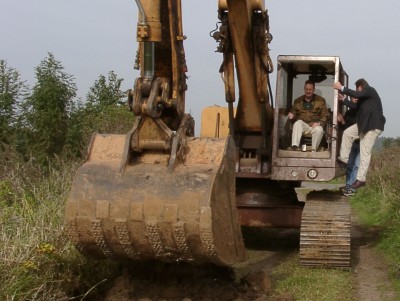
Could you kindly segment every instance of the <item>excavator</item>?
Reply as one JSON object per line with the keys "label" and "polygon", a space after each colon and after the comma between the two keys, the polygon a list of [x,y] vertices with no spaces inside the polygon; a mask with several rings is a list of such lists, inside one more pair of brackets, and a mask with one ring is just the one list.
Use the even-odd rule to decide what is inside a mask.
{"label": "excavator", "polygon": [[[168,262],[211,263],[228,266],[246,260],[246,251],[242,235],[242,227],[300,228],[300,263],[306,266],[344,268],[350,266],[350,208],[347,201],[334,192],[324,191],[311,191],[304,202],[297,199],[296,189],[303,181],[314,182],[329,181],[344,174],[337,161],[342,132],[337,125],[337,115],[346,109],[337,101],[338,95],[331,86],[338,80],[347,86],[348,77],[338,56],[278,55],[275,102],[271,91],[270,76],[274,68],[270,57],[269,44],[272,39],[269,29],[269,16],[263,0],[218,0],[218,27],[210,34],[217,41],[217,52],[222,53],[222,63],[219,69],[224,85],[227,107],[208,107],[203,110],[200,137],[195,137],[194,120],[185,110],[185,93],[187,89],[187,67],[183,43],[182,8],[180,0],[136,0],[139,14],[137,29],[138,50],[135,65],[141,72],[128,96],[128,106],[135,116],[132,128],[126,135],[108,134],[93,134],[87,158],[75,176],[65,212],[65,228],[69,238],[80,252],[91,256],[144,261],[155,260]],[[322,144],[324,148],[317,152],[310,152],[306,135],[303,142],[305,151],[287,151],[290,127],[287,115],[292,106],[293,99],[302,94],[304,82],[310,78],[316,83],[316,92],[325,98],[331,114]]]}

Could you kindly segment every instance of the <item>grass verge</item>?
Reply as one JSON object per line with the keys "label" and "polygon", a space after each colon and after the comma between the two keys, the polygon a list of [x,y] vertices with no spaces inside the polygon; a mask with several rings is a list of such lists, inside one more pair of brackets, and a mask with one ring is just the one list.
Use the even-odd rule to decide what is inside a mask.
{"label": "grass verge", "polygon": [[383,150],[375,155],[373,158],[367,180],[368,185],[364,188],[357,192],[355,196],[351,198],[351,204],[363,226],[379,228],[381,233],[377,244],[377,248],[384,256],[389,265],[393,283],[400,299],[400,207],[399,196],[400,190],[398,184],[400,180],[400,162],[399,155],[400,147],[392,147]]}
{"label": "grass verge", "polygon": [[298,256],[292,256],[290,259],[275,269],[272,275],[276,285],[275,292],[278,294],[291,293],[296,301],[312,301],[316,300],[321,301],[330,301],[335,300],[348,301],[352,300],[351,271],[332,269],[320,269],[303,267],[299,265],[299,260]]}

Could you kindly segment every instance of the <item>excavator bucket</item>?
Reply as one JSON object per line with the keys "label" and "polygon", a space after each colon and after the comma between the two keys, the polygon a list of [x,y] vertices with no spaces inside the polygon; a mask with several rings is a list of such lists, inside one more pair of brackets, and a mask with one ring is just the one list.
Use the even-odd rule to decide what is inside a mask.
{"label": "excavator bucket", "polygon": [[230,265],[236,262],[245,260],[245,253],[235,201],[235,164],[234,160],[235,148],[231,138],[187,138],[186,157],[184,162],[176,165],[171,172],[168,167],[169,154],[157,152],[144,152],[123,168],[123,158],[129,139],[122,135],[103,135],[97,134],[93,137],[87,160],[79,169],[73,182],[71,194],[66,206],[66,231],[71,240],[82,253],[97,257],[126,258],[134,260],[158,260],[168,262],[182,261],[196,263],[210,262],[221,265]]}

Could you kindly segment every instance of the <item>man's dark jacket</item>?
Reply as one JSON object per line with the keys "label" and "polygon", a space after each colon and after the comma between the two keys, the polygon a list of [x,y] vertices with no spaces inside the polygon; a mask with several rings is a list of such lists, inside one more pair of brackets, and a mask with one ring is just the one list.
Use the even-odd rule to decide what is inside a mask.
{"label": "man's dark jacket", "polygon": [[383,114],[382,102],[376,90],[372,87],[367,85],[360,91],[355,91],[344,87],[343,94],[345,94],[358,99],[357,106],[357,124],[359,133],[367,133],[368,131],[377,129],[383,131],[386,120]]}

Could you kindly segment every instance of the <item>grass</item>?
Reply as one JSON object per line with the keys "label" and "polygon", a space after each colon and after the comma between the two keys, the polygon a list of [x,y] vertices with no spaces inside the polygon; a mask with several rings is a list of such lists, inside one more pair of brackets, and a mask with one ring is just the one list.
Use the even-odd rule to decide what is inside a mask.
{"label": "grass", "polygon": [[368,175],[367,181],[368,185],[351,198],[351,203],[358,217],[362,224],[368,227],[375,227],[380,229],[380,236],[377,245],[378,250],[385,256],[386,260],[389,264],[394,285],[399,296],[400,296],[400,209],[399,195],[400,191],[398,184],[400,181],[400,160],[399,155],[400,147],[392,147],[381,150],[383,151],[374,155]]}
{"label": "grass", "polygon": [[349,271],[332,269],[320,269],[303,267],[299,265],[299,260],[298,256],[291,256],[293,257],[274,270],[273,274],[273,278],[276,283],[275,290],[277,294],[291,293],[296,301],[330,301],[334,300],[341,301],[348,301],[352,300],[351,272]]}
{"label": "grass", "polygon": [[65,164],[59,161],[45,167],[39,167],[29,162],[25,163],[13,161],[11,166],[7,164],[3,164],[0,175],[0,259],[0,268],[2,272],[0,276],[0,299],[5,301],[20,300],[82,300],[83,296],[94,295],[96,291],[96,284],[104,282],[118,267],[116,263],[108,262],[101,263],[89,260],[80,255],[68,241],[63,232],[63,211],[73,174],[76,169],[76,164]]}

